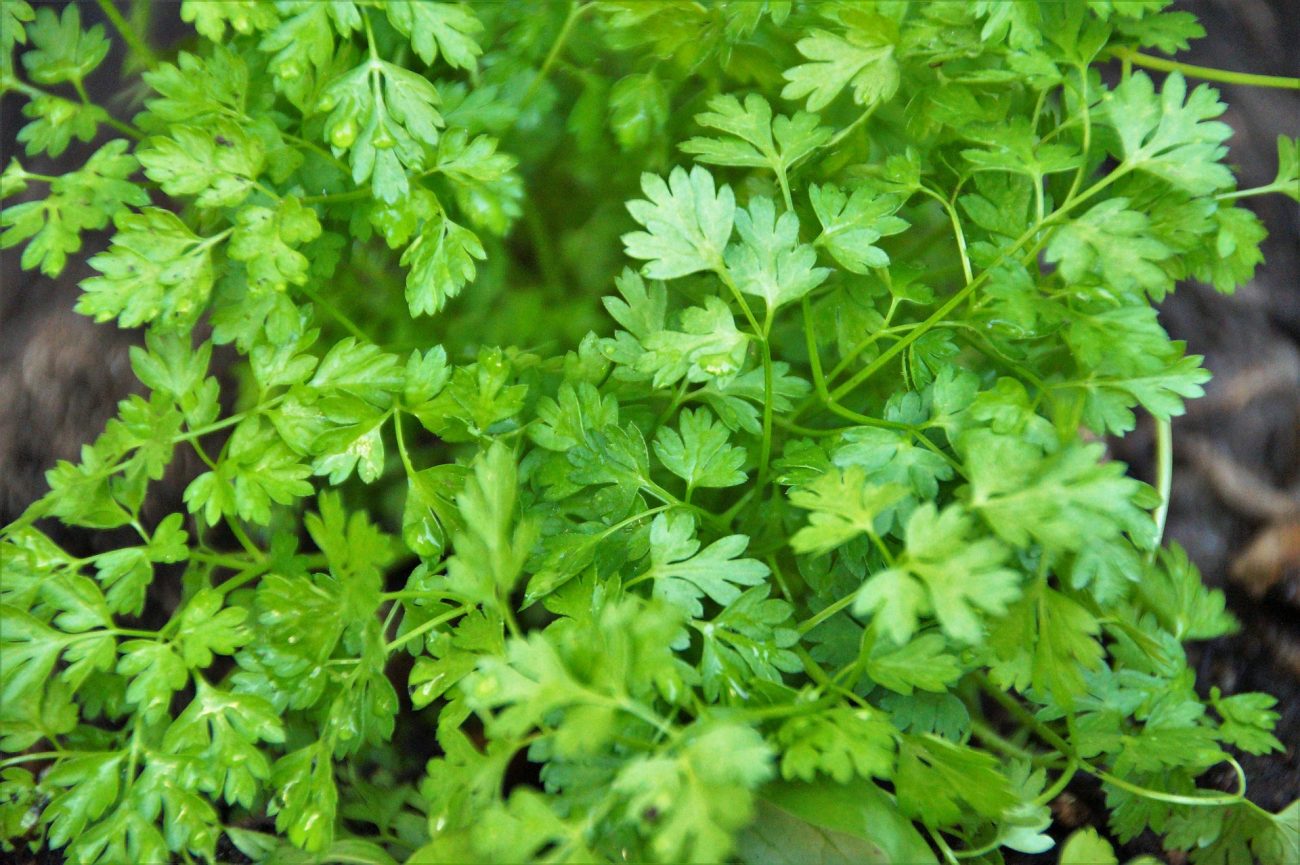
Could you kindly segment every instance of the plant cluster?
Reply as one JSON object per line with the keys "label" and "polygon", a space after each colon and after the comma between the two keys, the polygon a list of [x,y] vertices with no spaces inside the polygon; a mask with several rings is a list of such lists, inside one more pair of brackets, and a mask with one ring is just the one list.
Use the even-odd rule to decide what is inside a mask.
{"label": "plant cluster", "polygon": [[[3,171],[0,247],[21,247],[21,266],[57,278],[96,231],[112,229],[81,287],[79,312],[145,333],[130,360],[143,387],[80,455],[48,471],[49,492],[1,533],[0,834],[5,848],[58,849],[73,863],[217,861],[230,846],[261,862],[1001,862],[1004,849],[1040,854],[1052,847],[1050,802],[1079,775],[1099,779],[1118,841],[1151,829],[1198,864],[1300,861],[1300,803],[1274,815],[1249,802],[1234,754],[1279,750],[1270,696],[1198,692],[1182,644],[1227,633],[1235,624],[1178,547],[1160,548],[1168,472],[1153,489],[1107,458],[1102,437],[1131,431],[1141,410],[1167,428],[1209,376],[1161,327],[1152,305],[1189,277],[1229,292],[1253,274],[1265,230],[1241,198],[1298,189],[1296,142],[1282,139],[1275,184],[1237,189],[1215,90],[1144,71],[1204,32],[1161,0],[860,2],[559,0],[536,5],[357,0],[184,0],[178,12],[200,38],[164,54],[146,36],[157,5],[98,3],[143,83],[123,98],[91,100],[112,47],[105,24],[84,27],[79,3],[56,9],[8,0],[0,8],[0,92],[22,98],[24,154]],[[151,492],[182,448],[203,462],[173,514],[150,515]],[[109,551],[79,557],[51,540],[48,521],[135,538]],[[1069,839],[1061,863],[1115,862],[1109,843],[1090,829]],[[1221,763],[1238,769],[1240,790],[1206,790],[1197,779]],[[42,175],[35,160],[86,151],[74,169]]]}

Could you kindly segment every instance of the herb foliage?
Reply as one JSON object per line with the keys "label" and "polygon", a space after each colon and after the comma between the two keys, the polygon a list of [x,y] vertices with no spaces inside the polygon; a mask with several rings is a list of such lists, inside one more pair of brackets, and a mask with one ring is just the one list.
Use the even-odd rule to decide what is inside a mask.
{"label": "herb foliage", "polygon": [[[1299,198],[1295,141],[1281,140],[1276,183],[1237,190],[1215,89],[1140,68],[1204,33],[1192,17],[1155,2],[548,2],[523,17],[512,4],[419,2],[182,2],[199,39],[177,53],[158,54],[141,30],[151,13],[100,4],[144,81],[138,113],[90,100],[85,82],[104,73],[111,35],[81,12],[6,0],[0,12],[0,92],[22,98],[24,154],[3,171],[0,247],[21,249],[21,266],[57,278],[96,230],[114,228],[77,303],[84,315],[146,332],[130,360],[147,393],[127,398],[100,437],[48,473],[50,491],[1,534],[0,830],[5,848],[61,849],[71,863],[215,861],[220,837],[263,862],[522,862],[659,861],[1000,862],[1003,850],[1051,849],[1049,802],[1079,774],[1100,780],[1118,841],[1151,829],[1198,864],[1300,860],[1299,803],[1276,815],[1197,780],[1233,754],[1277,751],[1272,697],[1197,693],[1181,644],[1227,633],[1235,624],[1178,547],[1161,549],[1162,495],[1107,458],[1098,437],[1132,431],[1139,410],[1167,423],[1209,376],[1161,327],[1152,306],[1188,277],[1230,291],[1254,273],[1265,229],[1240,199],[1277,191]],[[178,512],[148,519],[144,504],[181,448],[203,461]],[[43,520],[137,536],[119,549],[79,558],[52,542]],[[1088,829],[1064,844],[1061,863],[1115,862],[1110,844]],[[28,166],[85,147],[79,168],[48,177]],[[237,379],[214,373],[213,346],[234,346]],[[163,610],[150,587],[179,583],[181,602]]]}

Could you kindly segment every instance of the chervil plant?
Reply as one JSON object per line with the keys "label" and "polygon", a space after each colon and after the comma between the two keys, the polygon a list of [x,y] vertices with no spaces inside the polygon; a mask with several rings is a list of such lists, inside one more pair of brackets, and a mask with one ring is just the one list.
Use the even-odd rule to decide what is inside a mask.
{"label": "chervil plant", "polygon": [[[1,533],[0,832],[5,850],[58,850],[72,863],[214,862],[235,853],[266,862],[1001,862],[1004,849],[1040,854],[1052,847],[1050,801],[1081,777],[1101,783],[1114,840],[1152,830],[1199,865],[1300,860],[1300,803],[1274,815],[1250,803],[1234,753],[1279,750],[1270,696],[1198,692],[1182,646],[1235,627],[1181,550],[1160,547],[1168,484],[1169,424],[1209,376],[1161,327],[1152,306],[1187,277],[1230,291],[1254,273],[1265,229],[1240,199],[1278,191],[1300,199],[1296,142],[1281,140],[1276,183],[1237,190],[1218,95],[1162,58],[1204,33],[1190,15],[1143,2],[566,2],[195,2],[178,6],[199,37],[163,55],[145,37],[159,5],[98,3],[142,82],[98,105],[87,92],[115,75],[105,25],[84,26],[86,6],[0,5],[0,92],[22,100],[24,153],[4,170],[0,244],[51,279],[93,247],[77,310],[145,333],[130,359],[143,387],[76,460],[50,469],[48,493]],[[1156,418],[1165,468],[1153,489],[1107,458],[1102,437],[1132,431],[1139,411]],[[184,449],[203,462],[177,512],[151,516],[151,488]],[[49,538],[50,524],[135,533],[119,548],[79,558]],[[1063,847],[1064,863],[1115,862],[1109,843],[1089,829]],[[1197,780],[1223,763],[1237,770],[1236,789],[1209,789]],[[84,153],[59,174],[38,173],[41,158]]]}

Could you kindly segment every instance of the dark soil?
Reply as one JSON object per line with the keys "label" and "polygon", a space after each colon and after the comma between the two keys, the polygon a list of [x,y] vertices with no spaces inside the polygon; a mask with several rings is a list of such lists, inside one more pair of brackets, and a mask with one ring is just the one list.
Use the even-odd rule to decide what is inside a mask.
{"label": "dark soil", "polygon": [[[1171,333],[1189,344],[1215,374],[1206,395],[1174,424],[1175,476],[1166,538],[1184,545],[1210,584],[1224,589],[1243,628],[1235,635],[1189,648],[1200,686],[1230,693],[1260,690],[1276,695],[1281,716],[1276,735],[1287,748],[1282,754],[1240,758],[1250,780],[1248,796],[1266,809],[1279,810],[1300,796],[1300,207],[1277,195],[1247,201],[1271,231],[1257,279],[1229,298],[1201,285],[1185,285],[1163,305],[1162,318]],[[10,521],[44,489],[43,472],[59,459],[76,459],[80,445],[97,434],[135,384],[126,356],[135,335],[96,325],[72,311],[77,281],[88,273],[84,264],[72,263],[58,283],[20,271],[16,253],[5,251],[0,264],[0,526]],[[1181,59],[1208,66],[1280,75],[1300,75],[1300,13],[1295,0],[1186,0],[1177,6],[1195,12],[1211,35]],[[1230,108],[1226,119],[1235,129],[1231,153],[1246,188],[1273,180],[1276,136],[1300,134],[1300,93],[1223,85],[1221,91]],[[1102,798],[1095,784],[1080,780],[1052,804],[1062,836],[1081,824],[1105,831]],[[1137,476],[1152,480],[1153,434],[1148,425],[1113,446],[1116,457],[1130,464]],[[17,98],[0,104],[0,166],[16,152],[13,137],[21,123]],[[1121,858],[1149,852],[1174,865],[1187,861],[1182,853],[1161,853],[1153,837],[1142,837],[1121,849]],[[82,555],[107,539],[58,531],[58,539]],[[160,494],[173,502],[184,485],[185,466]],[[94,149],[74,146],[59,162],[73,165]],[[1037,857],[1016,857],[1022,863],[1056,862],[1056,851]],[[86,3],[85,16],[92,21],[98,12]],[[105,241],[91,237],[88,252]],[[117,69],[115,57],[102,68]]]}

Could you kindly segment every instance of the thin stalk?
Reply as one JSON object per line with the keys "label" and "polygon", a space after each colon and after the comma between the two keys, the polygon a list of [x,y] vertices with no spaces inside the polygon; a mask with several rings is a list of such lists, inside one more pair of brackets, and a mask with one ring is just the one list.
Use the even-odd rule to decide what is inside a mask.
{"label": "thin stalk", "polygon": [[774,420],[775,425],[797,435],[817,438],[837,435],[854,427],[854,426],[831,428],[825,429],[810,427],[787,421],[777,416]]}
{"label": "thin stalk", "polygon": [[1294,197],[1295,184],[1286,182],[1277,182],[1266,185],[1219,194],[1215,196],[1215,201],[1230,201],[1242,198],[1281,192]]}
{"label": "thin stalk", "polygon": [[[871,377],[915,341],[944,320],[968,298],[981,285],[991,277],[1001,263],[1038,235],[1041,229],[1062,218],[1072,210],[1092,198],[1128,173],[1129,166],[1122,165],[1083,193],[1068,199],[1042,223],[1037,223],[1006,247],[988,267],[956,293],[936,311],[883,352],[873,361],[830,393],[831,399],[837,400]],[[1028,254],[1033,254],[1046,238],[1040,236]]]}
{"label": "thin stalk", "polygon": [[1173,461],[1172,428],[1170,419],[1157,419],[1155,429],[1156,455],[1156,488],[1160,498],[1160,502],[1153,514],[1156,526],[1156,542],[1148,556],[1148,561],[1154,560],[1157,551],[1160,547],[1165,531],[1170,502]]}
{"label": "thin stalk", "polygon": [[995,686],[982,674],[977,673],[974,677],[980,688],[1004,708],[1014,719],[1091,775],[1103,782],[1145,798],[1175,804],[1203,807],[1212,807],[1239,804],[1259,808],[1245,798],[1245,782],[1244,771],[1235,760],[1228,759],[1238,777],[1239,791],[1233,794],[1189,795],[1169,793],[1140,786],[1105,771],[1082,759],[1070,744],[1026,709],[1010,695]]}
{"label": "thin stalk", "polygon": [[539,69],[525,91],[520,101],[521,106],[527,105],[545,80],[558,58],[571,34],[574,25],[579,17],[590,7],[575,1],[571,6],[565,20],[557,37]]}
{"label": "thin stalk", "polygon": [[812,616],[797,625],[796,630],[801,634],[807,633],[823,622],[850,606],[856,597],[856,591],[839,599]]}
{"label": "thin stalk", "polygon": [[393,419],[395,431],[395,438],[399,454],[406,473],[409,478],[413,478],[416,472],[410,459],[404,437],[402,426],[402,411],[394,412]]}
{"label": "thin stalk", "polygon": [[934,191],[922,186],[920,191],[937,201],[948,215],[954,235],[960,258],[965,284],[973,282],[973,274],[963,230],[955,207],[952,202]]}
{"label": "thin stalk", "polygon": [[366,199],[372,197],[372,190],[368,188],[359,188],[346,192],[308,196],[299,199],[299,203],[305,205],[334,204]]}
{"label": "thin stalk", "polygon": [[769,335],[773,320],[774,310],[769,306],[766,313],[764,324],[760,326],[743,294],[731,276],[724,262],[719,260],[713,269],[736,300],[760,345],[764,377],[764,397],[762,439],[756,488],[761,489],[766,482],[772,445],[774,373]]}
{"label": "thin stalk", "polygon": [[1294,90],[1300,90],[1300,77],[1279,76],[1240,72],[1196,65],[1151,56],[1128,48],[1121,47],[1112,50],[1112,55],[1127,61],[1135,65],[1167,72],[1179,72],[1186,76],[1208,81],[1248,86]]}
{"label": "thin stalk", "polygon": [[774,368],[769,339],[764,338],[761,344],[764,385],[764,400],[762,420],[762,437],[759,461],[759,471],[756,485],[756,489],[762,489],[767,481],[773,442],[773,414]]}
{"label": "thin stalk", "polygon": [[378,344],[337,307],[308,285],[305,284],[299,287],[303,294],[314,303],[323,309],[333,318],[348,332],[357,339],[367,343]]}
{"label": "thin stalk", "polygon": [[259,561],[267,559],[265,553],[252,542],[248,535],[240,524],[237,517],[228,516],[226,521],[232,533],[240,544],[244,547],[248,554]]}
{"label": "thin stalk", "polygon": [[427,621],[392,641],[385,644],[385,653],[389,654],[409,641],[423,636],[430,631],[451,620],[467,613],[473,609],[473,605],[466,603],[455,609]]}
{"label": "thin stalk", "polygon": [[45,752],[36,752],[20,755],[0,761],[0,769],[6,768],[24,763],[65,758],[72,756],[81,756],[93,753],[105,754],[118,752],[70,752],[49,751]]}
{"label": "thin stalk", "polygon": [[111,0],[97,0],[99,6],[108,20],[118,32],[129,47],[147,67],[155,67],[159,61],[158,57],[149,46],[126,20]]}
{"label": "thin stalk", "polygon": [[1078,762],[1071,759],[1055,783],[1035,799],[1035,804],[1046,805],[1056,799],[1067,787],[1079,770]]}
{"label": "thin stalk", "polygon": [[829,396],[826,379],[824,375],[813,329],[812,322],[811,304],[806,294],[801,300],[801,307],[806,347],[813,377],[814,393],[825,401],[829,401]]}

